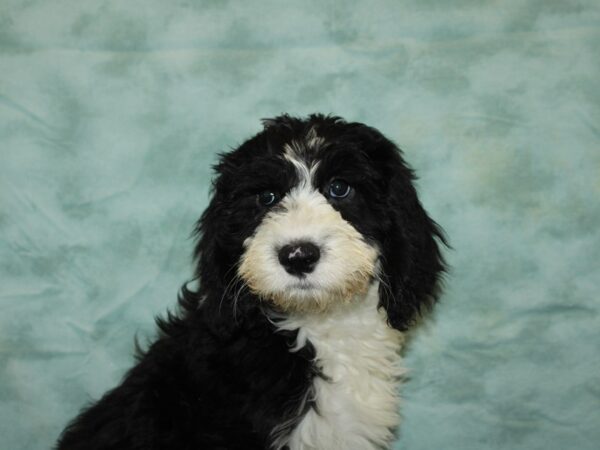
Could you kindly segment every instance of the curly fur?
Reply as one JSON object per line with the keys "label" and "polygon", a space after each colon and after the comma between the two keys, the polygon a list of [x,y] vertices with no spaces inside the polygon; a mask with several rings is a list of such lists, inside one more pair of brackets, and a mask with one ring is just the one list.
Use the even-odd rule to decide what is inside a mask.
{"label": "curly fur", "polygon": [[[120,384],[78,415],[63,432],[57,444],[58,450],[158,449],[367,449],[388,448],[399,421],[397,383],[402,370],[399,352],[404,332],[421,312],[435,301],[438,281],[445,267],[438,245],[444,240],[441,230],[420,205],[413,183],[415,177],[395,145],[374,128],[329,116],[313,115],[303,120],[285,115],[264,121],[264,129],[230,153],[220,155],[211,202],[196,226],[199,238],[196,248],[198,290],[181,289],[178,312],[157,320],[160,335],[126,375]],[[298,278],[279,267],[275,253],[282,244],[309,239],[321,248],[321,258],[313,272]],[[342,179],[352,187],[352,194],[342,200],[334,198],[326,191],[332,179]],[[264,190],[278,194],[279,203],[264,207],[256,198]]]}

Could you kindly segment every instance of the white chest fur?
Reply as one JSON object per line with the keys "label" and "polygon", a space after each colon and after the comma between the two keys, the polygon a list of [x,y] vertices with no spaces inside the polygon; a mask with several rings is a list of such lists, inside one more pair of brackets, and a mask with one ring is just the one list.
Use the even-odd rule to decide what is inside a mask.
{"label": "white chest fur", "polygon": [[390,430],[399,424],[399,410],[398,377],[403,373],[399,352],[403,339],[402,334],[387,325],[385,310],[377,310],[378,296],[378,285],[374,284],[365,297],[325,315],[300,316],[288,319],[279,326],[286,329],[298,329],[298,348],[302,348],[308,339],[316,349],[316,362],[326,379],[318,377],[314,379],[312,395],[316,404],[316,410],[311,408],[284,442],[277,442],[278,447],[288,446],[290,450],[365,450],[387,448],[395,436]]}

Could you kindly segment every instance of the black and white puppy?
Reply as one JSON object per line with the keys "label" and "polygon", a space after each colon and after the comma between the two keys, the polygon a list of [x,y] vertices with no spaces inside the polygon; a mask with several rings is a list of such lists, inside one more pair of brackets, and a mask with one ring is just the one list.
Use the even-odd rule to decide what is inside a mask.
{"label": "black and white puppy", "polygon": [[403,371],[399,354],[404,332],[418,314],[435,300],[437,283],[445,267],[437,243],[443,240],[442,232],[422,208],[413,185],[414,176],[397,147],[374,128],[318,114],[302,120],[285,115],[264,121],[264,129],[232,152],[222,155],[217,167],[213,198],[198,224],[199,241],[196,247],[198,290],[183,288],[179,300],[180,310],[159,321],[160,335],[118,386],[78,416],[62,434],[57,449],[177,449],[286,449],[293,450],[376,449],[389,448],[399,421],[398,379]]}

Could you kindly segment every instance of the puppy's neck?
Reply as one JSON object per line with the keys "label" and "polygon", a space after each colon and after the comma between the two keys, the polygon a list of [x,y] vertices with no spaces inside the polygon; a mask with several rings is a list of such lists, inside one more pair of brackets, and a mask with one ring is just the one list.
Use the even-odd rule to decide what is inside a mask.
{"label": "puppy's neck", "polygon": [[403,372],[399,353],[403,340],[403,334],[387,325],[387,316],[384,308],[378,308],[379,297],[378,292],[379,284],[375,282],[370,287],[367,294],[326,313],[318,314],[296,314],[277,324],[280,329],[297,330],[297,343],[290,351],[297,351],[309,342],[314,346],[316,354],[315,363],[323,376],[313,379],[312,392],[315,408],[311,408],[288,436],[279,438],[280,448],[287,444],[291,450],[305,450],[315,448],[374,449],[387,446],[394,438],[393,431],[399,423],[397,384]]}

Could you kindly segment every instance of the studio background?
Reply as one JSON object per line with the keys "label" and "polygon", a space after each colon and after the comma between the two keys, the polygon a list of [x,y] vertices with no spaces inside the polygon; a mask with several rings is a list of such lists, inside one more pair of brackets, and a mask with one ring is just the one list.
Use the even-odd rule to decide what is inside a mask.
{"label": "studio background", "polygon": [[375,126],[398,144],[420,176],[419,191],[426,209],[445,228],[454,249],[445,253],[452,269],[434,319],[418,330],[405,356],[411,374],[403,389],[403,423],[396,449],[424,450],[439,449],[596,449],[600,440],[600,200],[600,4],[596,1],[227,1],[90,1],[0,0],[0,437],[2,449],[48,449],[79,408],[114,386],[133,361],[134,335],[144,343],[154,335],[153,317],[174,306],[178,289],[191,275],[192,228],[206,205],[215,153],[234,147],[260,129],[259,119],[280,114],[331,113]]}

